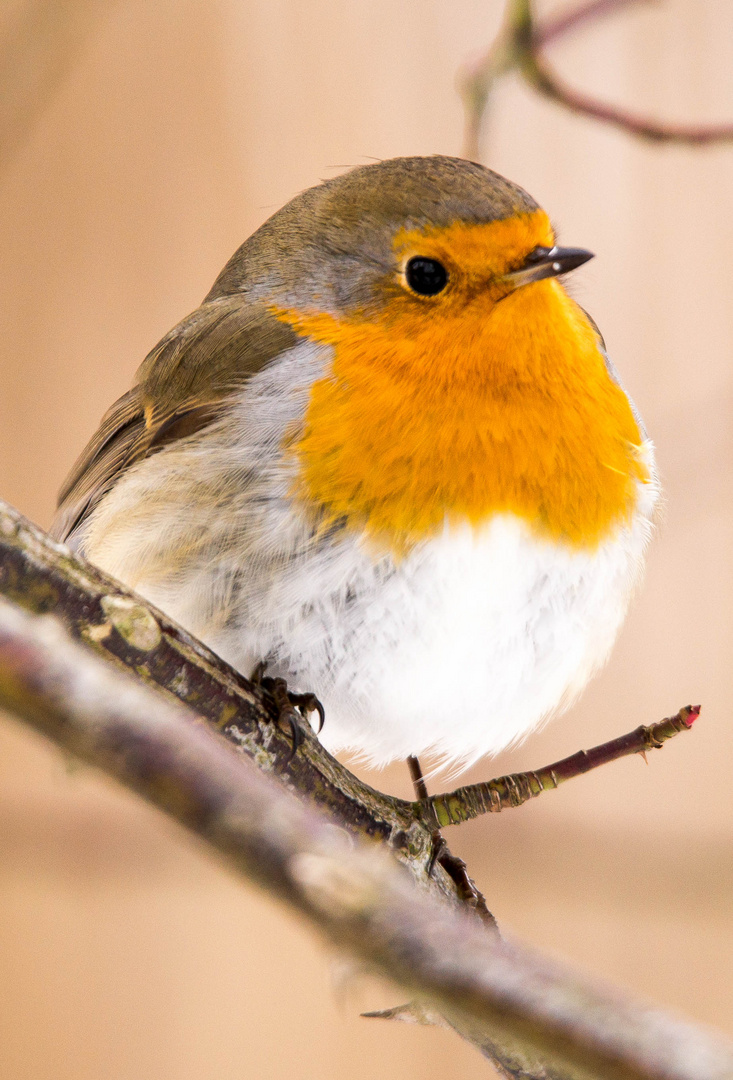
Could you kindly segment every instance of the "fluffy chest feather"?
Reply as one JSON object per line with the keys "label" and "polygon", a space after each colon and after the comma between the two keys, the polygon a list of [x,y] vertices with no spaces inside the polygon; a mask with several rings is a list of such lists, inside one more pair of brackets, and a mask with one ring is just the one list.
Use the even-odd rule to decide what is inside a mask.
{"label": "fluffy chest feather", "polygon": [[568,705],[609,653],[640,572],[650,525],[644,517],[593,553],[579,553],[533,537],[521,519],[498,515],[483,528],[449,527],[396,564],[387,558],[375,564],[361,545],[347,541],[325,550],[307,565],[295,566],[278,584],[276,609],[253,611],[227,639],[226,645],[235,659],[271,654],[279,672],[301,687],[317,686],[329,716],[322,738],[330,750],[353,749],[377,764],[425,751],[448,763],[463,765],[514,742],[555,711]]}
{"label": "fluffy chest feather", "polygon": [[297,459],[296,493],[305,509],[313,505],[327,521],[345,521],[394,551],[403,552],[441,529],[445,520],[479,526],[496,514],[510,513],[524,520],[536,535],[588,549],[611,535],[634,512],[638,483],[649,478],[641,452],[642,436],[626,395],[608,370],[597,334],[585,314],[554,280],[546,280],[523,288],[496,303],[485,289],[453,311],[402,311],[397,301],[391,313],[337,320],[327,315],[280,314],[296,330],[332,347],[334,358],[326,374],[314,384],[301,430],[294,430],[291,452]]}

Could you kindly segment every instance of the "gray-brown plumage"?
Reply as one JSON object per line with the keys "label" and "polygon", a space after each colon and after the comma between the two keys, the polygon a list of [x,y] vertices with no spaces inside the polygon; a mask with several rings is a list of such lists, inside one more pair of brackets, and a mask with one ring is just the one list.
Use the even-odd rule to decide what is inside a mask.
{"label": "gray-brown plumage", "polygon": [[59,508],[51,531],[56,539],[73,542],[74,534],[110,488],[130,466],[176,440],[192,435],[217,418],[222,401],[234,390],[295,341],[296,334],[262,307],[243,306],[237,296],[206,302],[171,331],[148,356],[138,371],[138,383],[117,401],[105,415],[99,429],[78,460],[59,495]]}

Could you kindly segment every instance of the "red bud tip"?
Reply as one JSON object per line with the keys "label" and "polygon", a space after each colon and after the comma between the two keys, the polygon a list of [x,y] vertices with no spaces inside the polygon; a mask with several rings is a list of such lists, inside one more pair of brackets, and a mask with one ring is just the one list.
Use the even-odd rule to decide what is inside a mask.
{"label": "red bud tip", "polygon": [[690,729],[699,716],[701,709],[701,705],[689,706],[682,710],[684,723]]}

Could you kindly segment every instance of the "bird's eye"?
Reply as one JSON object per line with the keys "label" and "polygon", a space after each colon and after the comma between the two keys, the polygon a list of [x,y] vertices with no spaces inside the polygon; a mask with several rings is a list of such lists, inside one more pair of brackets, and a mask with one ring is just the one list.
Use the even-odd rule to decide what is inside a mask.
{"label": "bird's eye", "polygon": [[442,291],[448,282],[448,273],[444,266],[435,259],[417,256],[410,259],[405,267],[405,278],[408,285],[411,290],[421,296],[433,296]]}

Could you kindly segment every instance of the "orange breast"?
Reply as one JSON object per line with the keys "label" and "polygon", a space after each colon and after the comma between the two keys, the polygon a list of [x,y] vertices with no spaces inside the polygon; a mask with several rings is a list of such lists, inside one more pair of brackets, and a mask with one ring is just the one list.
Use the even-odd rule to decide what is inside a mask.
{"label": "orange breast", "polygon": [[636,501],[636,482],[649,479],[640,455],[641,434],[625,395],[607,373],[596,334],[585,315],[555,280],[546,280],[519,289],[499,302],[479,293],[452,311],[385,309],[381,314],[338,320],[326,314],[278,313],[300,334],[334,348],[332,371],[314,384],[304,424],[287,449],[299,459],[296,495],[328,524],[340,519],[398,553],[441,529],[446,521],[479,524],[498,513],[513,513],[527,522],[536,534],[562,540],[577,548],[592,548],[631,515]]}

